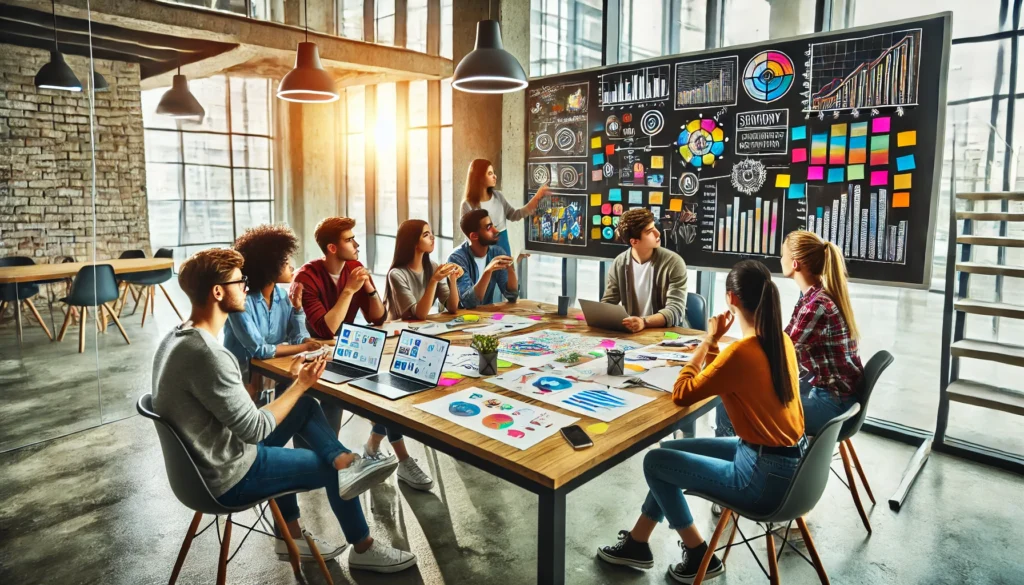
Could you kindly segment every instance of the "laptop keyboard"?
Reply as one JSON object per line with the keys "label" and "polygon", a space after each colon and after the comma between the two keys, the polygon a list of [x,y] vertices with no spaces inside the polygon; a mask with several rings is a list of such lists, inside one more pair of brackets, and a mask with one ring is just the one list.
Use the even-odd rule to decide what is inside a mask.
{"label": "laptop keyboard", "polygon": [[411,392],[422,390],[426,383],[418,383],[390,374],[381,374],[379,378],[379,383],[385,384],[404,391]]}
{"label": "laptop keyboard", "polygon": [[367,370],[364,370],[343,364],[340,364],[335,362],[331,362],[327,365],[326,370],[336,374],[348,377],[361,377],[371,373]]}

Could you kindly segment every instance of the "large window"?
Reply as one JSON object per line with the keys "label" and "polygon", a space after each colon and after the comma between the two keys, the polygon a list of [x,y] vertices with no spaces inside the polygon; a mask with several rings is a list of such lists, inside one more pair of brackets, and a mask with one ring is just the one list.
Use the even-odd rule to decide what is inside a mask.
{"label": "large window", "polygon": [[236,237],[248,227],[273,221],[271,88],[268,80],[217,76],[190,82],[190,89],[207,111],[202,123],[178,121],[155,113],[156,106],[167,88],[143,91],[142,98],[151,242],[152,248],[173,247],[177,258],[182,259],[196,250],[210,247],[231,245]]}
{"label": "large window", "polygon": [[339,35],[348,38],[358,40],[363,40],[364,35],[363,10],[363,4],[362,0],[338,0],[338,23],[337,30]]}
{"label": "large window", "polygon": [[398,134],[396,123],[396,110],[397,90],[395,82],[376,85],[376,119],[374,125],[376,181],[376,254],[373,266],[375,273],[384,274],[387,270],[393,257],[395,238],[398,226],[397,151],[396,141]]}
{"label": "large window", "polygon": [[452,95],[451,78],[441,81],[441,226],[437,230],[440,235],[439,244],[440,257],[446,259],[453,247],[454,230],[461,229],[454,222],[454,203],[456,199],[461,200],[462,194],[457,197],[453,192],[453,143],[452,120]]}
{"label": "large window", "polygon": [[602,29],[602,0],[531,0],[531,27],[530,76],[535,77],[601,65]]}
{"label": "large window", "polygon": [[706,47],[706,0],[622,0],[620,11],[620,28],[619,61],[624,62],[641,60],[665,55],[702,50]]}
{"label": "large window", "polygon": [[360,244],[366,243],[366,195],[365,154],[365,101],[366,89],[360,85],[346,89],[346,126],[347,130],[346,173],[345,177],[346,183],[347,215],[356,221],[354,232]]}

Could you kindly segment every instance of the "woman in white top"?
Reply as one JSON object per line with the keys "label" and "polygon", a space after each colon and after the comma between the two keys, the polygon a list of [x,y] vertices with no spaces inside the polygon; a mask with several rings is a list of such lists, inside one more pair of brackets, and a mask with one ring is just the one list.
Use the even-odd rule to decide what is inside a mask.
{"label": "woman in white top", "polygon": [[505,199],[501,192],[495,189],[497,178],[490,161],[483,159],[475,159],[470,165],[467,175],[466,188],[461,208],[462,216],[475,209],[486,209],[499,235],[498,244],[504,249],[506,254],[511,254],[512,252],[506,229],[508,221],[519,221],[526,217],[534,214],[542,199],[549,191],[547,185],[542,186],[526,206],[516,209]]}
{"label": "woman in white top", "polygon": [[402,223],[397,232],[393,261],[387,275],[384,298],[389,320],[412,319],[424,319],[431,313],[436,300],[448,313],[455,313],[459,305],[458,279],[464,271],[455,263],[436,264],[429,257],[435,246],[435,239],[428,223],[424,220],[410,219]]}

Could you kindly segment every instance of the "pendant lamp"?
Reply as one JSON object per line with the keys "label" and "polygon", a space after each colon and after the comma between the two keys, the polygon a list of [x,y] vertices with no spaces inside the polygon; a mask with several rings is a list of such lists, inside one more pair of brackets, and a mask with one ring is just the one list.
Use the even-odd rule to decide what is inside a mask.
{"label": "pendant lamp", "polygon": [[179,64],[178,73],[173,76],[172,86],[162,97],[156,109],[157,114],[183,119],[195,118],[197,122],[201,122],[205,115],[205,110],[189,90],[186,76],[181,74]]}
{"label": "pendant lamp", "polygon": [[110,88],[108,83],[106,79],[97,71],[93,70],[93,82],[92,89],[94,93],[99,93],[108,92]]}
{"label": "pendant lamp", "polygon": [[82,91],[82,84],[68,65],[60,52],[57,37],[57,23],[55,11],[55,0],[52,0],[52,6],[54,26],[54,36],[55,48],[51,52],[50,61],[41,67],[35,77],[34,83],[37,88],[61,90],[76,92]]}
{"label": "pendant lamp", "polygon": [[527,76],[517,59],[503,48],[499,21],[487,19],[478,22],[475,48],[461,60],[454,72],[452,87],[465,92],[476,93],[508,93],[524,89],[528,86]]}
{"label": "pendant lamp", "polygon": [[[304,8],[305,19],[306,40],[298,44],[294,68],[281,79],[276,96],[282,100],[303,103],[329,103],[338,100],[340,96],[335,87],[334,79],[322,68],[316,44],[308,41],[308,11]],[[304,7],[309,3],[304,2]]]}

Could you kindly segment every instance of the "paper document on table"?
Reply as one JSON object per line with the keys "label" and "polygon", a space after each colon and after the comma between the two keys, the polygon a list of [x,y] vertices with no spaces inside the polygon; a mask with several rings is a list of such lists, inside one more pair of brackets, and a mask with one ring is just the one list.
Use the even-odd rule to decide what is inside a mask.
{"label": "paper document on table", "polygon": [[523,317],[505,314],[504,315],[498,314],[502,317],[499,319],[492,318],[485,324],[464,329],[466,333],[491,335],[496,334],[506,334],[518,331],[537,325],[537,321]]}
{"label": "paper document on table", "polygon": [[675,382],[682,368],[681,366],[667,366],[652,369],[639,376],[630,379],[631,383],[653,389],[672,393]]}
{"label": "paper document on table", "polygon": [[551,405],[559,407],[603,421],[609,422],[651,401],[652,397],[612,388],[606,385],[582,380],[570,373],[571,369],[548,372],[543,372],[533,368],[520,368],[492,378],[488,380],[498,386]]}
{"label": "paper document on table", "polygon": [[477,378],[480,377],[479,370],[479,356],[478,352],[470,347],[450,345],[442,370],[444,372],[451,372],[460,374],[464,376]]}

